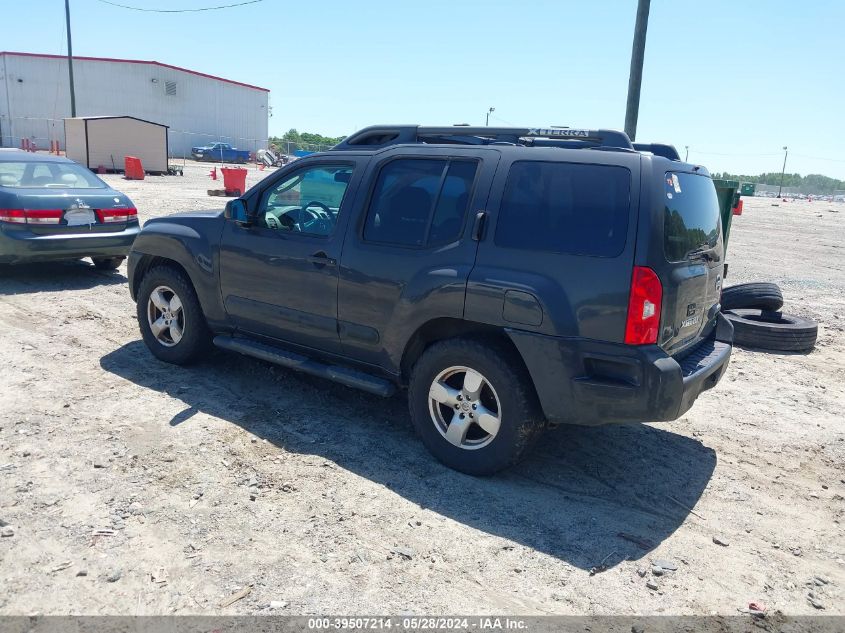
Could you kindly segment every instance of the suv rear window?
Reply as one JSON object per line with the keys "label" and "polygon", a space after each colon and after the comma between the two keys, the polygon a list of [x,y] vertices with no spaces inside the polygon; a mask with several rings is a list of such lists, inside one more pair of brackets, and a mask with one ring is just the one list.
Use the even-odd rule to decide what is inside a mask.
{"label": "suv rear window", "polygon": [[664,250],[667,260],[671,262],[683,261],[696,251],[716,247],[720,237],[720,210],[715,187],[710,177],[695,174],[667,172],[665,176]]}
{"label": "suv rear window", "polygon": [[519,161],[511,166],[500,209],[495,238],[496,244],[504,247],[603,257],[615,257],[622,252],[626,240],[630,203],[631,173],[625,167],[557,162]]}

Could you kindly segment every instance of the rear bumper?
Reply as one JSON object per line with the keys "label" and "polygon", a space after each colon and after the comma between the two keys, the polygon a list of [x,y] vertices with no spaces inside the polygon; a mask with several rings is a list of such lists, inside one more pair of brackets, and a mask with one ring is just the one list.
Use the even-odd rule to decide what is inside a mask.
{"label": "rear bumper", "polygon": [[85,257],[114,257],[127,255],[140,229],[139,224],[133,224],[119,231],[107,232],[83,232],[72,234],[39,235],[28,230],[26,226],[0,226],[0,263],[9,264],[68,259],[75,259]]}
{"label": "rear bumper", "polygon": [[716,385],[724,374],[732,351],[733,327],[720,313],[713,334],[679,360],[669,356],[659,346],[632,346],[604,343],[582,339],[563,339],[514,330],[508,333],[522,355],[534,382],[544,413],[550,422],[587,425],[675,420],[688,411],[700,394]]}

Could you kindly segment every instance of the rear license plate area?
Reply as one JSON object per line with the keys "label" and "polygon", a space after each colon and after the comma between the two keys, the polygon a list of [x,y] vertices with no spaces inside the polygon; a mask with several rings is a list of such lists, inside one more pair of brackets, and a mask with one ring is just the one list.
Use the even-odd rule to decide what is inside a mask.
{"label": "rear license plate area", "polygon": [[93,210],[89,209],[72,209],[65,212],[64,217],[65,221],[68,226],[78,226],[96,224],[96,217]]}

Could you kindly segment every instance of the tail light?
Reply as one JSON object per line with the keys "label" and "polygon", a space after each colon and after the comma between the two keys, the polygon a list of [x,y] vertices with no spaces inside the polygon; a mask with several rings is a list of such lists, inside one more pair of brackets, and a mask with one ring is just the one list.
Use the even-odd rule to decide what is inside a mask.
{"label": "tail light", "polygon": [[657,342],[661,315],[662,295],[662,284],[654,271],[647,267],[635,266],[632,277],[624,339],[625,344],[634,345],[653,344]]}
{"label": "tail light", "polygon": [[137,208],[113,208],[111,209],[102,209],[98,210],[99,220],[103,223],[123,223],[137,219]]}
{"label": "tail light", "polygon": [[26,224],[26,217],[23,209],[0,209],[0,222]]}
{"label": "tail light", "polygon": [[26,219],[28,224],[60,224],[64,210],[58,209],[51,209],[49,210],[25,210]]}
{"label": "tail light", "polygon": [[27,224],[60,224],[63,213],[62,209],[0,209],[0,222]]}

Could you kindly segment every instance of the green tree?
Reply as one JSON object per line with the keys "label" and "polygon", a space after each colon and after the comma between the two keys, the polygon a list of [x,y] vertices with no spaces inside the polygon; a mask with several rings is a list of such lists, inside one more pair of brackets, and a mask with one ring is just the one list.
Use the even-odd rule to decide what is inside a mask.
{"label": "green tree", "polygon": [[344,136],[336,137],[329,137],[319,134],[307,132],[300,133],[295,129],[291,129],[280,137],[271,137],[269,140],[271,146],[274,146],[281,151],[287,153],[292,153],[298,150],[311,151],[325,151],[336,145],[345,138]]}
{"label": "green tree", "polygon": [[[810,195],[831,195],[837,191],[845,190],[845,181],[839,180],[819,174],[810,174],[803,177],[797,173],[785,173],[783,177],[783,187],[796,188],[802,193]],[[740,182],[760,183],[777,186],[781,183],[781,172],[768,172],[756,176],[725,173],[716,173],[713,178],[741,181]]]}

